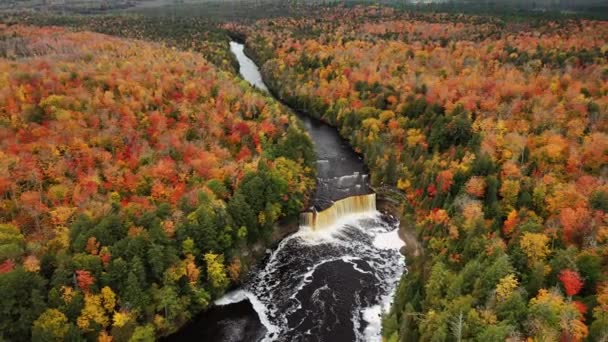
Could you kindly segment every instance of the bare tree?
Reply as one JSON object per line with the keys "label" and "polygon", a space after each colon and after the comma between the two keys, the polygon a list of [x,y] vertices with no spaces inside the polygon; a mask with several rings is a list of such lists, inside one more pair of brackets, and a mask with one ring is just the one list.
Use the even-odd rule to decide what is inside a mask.
{"label": "bare tree", "polygon": [[460,311],[459,316],[454,320],[450,323],[451,330],[453,335],[457,342],[461,342],[462,338],[463,322],[463,315],[462,311]]}

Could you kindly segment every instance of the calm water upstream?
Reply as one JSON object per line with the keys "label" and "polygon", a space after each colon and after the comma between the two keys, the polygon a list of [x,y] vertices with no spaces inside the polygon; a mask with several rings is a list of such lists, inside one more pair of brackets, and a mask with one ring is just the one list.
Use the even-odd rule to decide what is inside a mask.
{"label": "calm water upstream", "polygon": [[[340,137],[334,128],[301,114],[297,114],[313,139],[317,157],[318,182],[312,205],[335,219],[314,228],[305,225],[279,243],[254,270],[248,281],[239,289],[227,294],[215,302],[213,307],[169,339],[176,341],[325,341],[330,342],[353,341],[380,341],[380,313],[387,309],[398,281],[405,268],[404,258],[398,251],[403,244],[397,233],[398,222],[394,218],[384,216],[375,210],[375,195],[357,196],[371,194],[366,171],[362,161]],[[245,55],[242,43],[230,42],[231,50],[240,62],[240,74],[246,81],[267,92],[257,65]]]}

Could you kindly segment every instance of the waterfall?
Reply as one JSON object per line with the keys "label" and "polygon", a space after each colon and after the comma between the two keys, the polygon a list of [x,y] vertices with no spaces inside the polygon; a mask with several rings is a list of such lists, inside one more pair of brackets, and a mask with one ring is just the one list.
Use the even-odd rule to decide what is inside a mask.
{"label": "waterfall", "polygon": [[352,196],[336,201],[331,207],[319,212],[315,211],[302,213],[300,217],[300,225],[310,227],[314,230],[320,230],[335,224],[339,218],[350,215],[360,213],[371,212],[376,210],[376,194],[372,193],[372,194]]}

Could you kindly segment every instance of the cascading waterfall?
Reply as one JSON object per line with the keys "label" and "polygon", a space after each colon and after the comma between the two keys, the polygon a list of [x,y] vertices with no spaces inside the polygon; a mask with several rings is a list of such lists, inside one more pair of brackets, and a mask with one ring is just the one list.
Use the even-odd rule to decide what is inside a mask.
{"label": "cascading waterfall", "polygon": [[368,213],[372,213],[376,211],[376,193],[371,194],[352,196],[337,201],[327,209],[320,211],[305,212],[300,215],[300,225],[309,227],[315,230],[325,229],[334,225],[341,218],[357,214]]}

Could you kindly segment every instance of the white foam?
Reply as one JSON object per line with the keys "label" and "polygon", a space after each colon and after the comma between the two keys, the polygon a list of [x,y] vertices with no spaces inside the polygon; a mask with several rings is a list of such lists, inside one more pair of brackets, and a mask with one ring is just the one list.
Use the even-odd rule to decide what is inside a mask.
{"label": "white foam", "polygon": [[354,261],[357,260],[362,260],[361,258],[355,257],[343,257],[341,260],[350,264],[353,266],[353,269],[361,273],[368,274],[372,274],[373,276],[373,272],[362,270],[364,269],[359,268],[359,265]]}
{"label": "white foam", "polygon": [[394,230],[376,235],[374,239],[373,244],[376,248],[383,249],[399,249],[406,244],[400,237],[399,238],[398,229],[394,229]]}
{"label": "white foam", "polygon": [[[396,276],[392,279],[386,280],[388,292],[381,299],[379,304],[366,308],[361,311],[363,318],[368,324],[364,330],[364,341],[382,341],[382,337],[381,333],[382,329],[382,314],[389,311],[391,306],[398,282],[402,272],[396,272]],[[399,236],[397,228],[393,230],[388,232],[381,232],[376,235],[373,241],[373,245],[379,249],[395,249],[397,250],[406,244]],[[402,257],[396,267],[405,267],[405,262]]]}
{"label": "white foam", "polygon": [[345,176],[337,177],[337,186],[341,188],[349,188],[356,184],[356,183],[359,179],[359,172],[355,172],[354,174]]}
{"label": "white foam", "polygon": [[343,244],[344,241],[336,238],[342,231],[345,227],[355,225],[359,220],[372,218],[373,219],[378,218],[381,214],[377,210],[358,213],[355,213],[340,217],[336,222],[329,226],[324,227],[323,229],[313,229],[309,226],[300,226],[300,229],[291,236],[295,237],[299,237],[305,244],[314,245],[325,243]]}
{"label": "white foam", "polygon": [[237,290],[225,294],[225,295],[221,297],[214,302],[215,305],[222,306],[237,303],[247,299],[247,297],[244,290]]}
{"label": "white foam", "polygon": [[272,252],[268,261],[265,266],[264,270],[262,272],[268,273],[269,271],[273,269],[276,263],[276,259],[279,252],[280,251],[284,248],[284,246],[288,244],[290,240],[291,240],[297,237],[296,236],[297,232],[295,233],[290,235],[283,239],[278,245],[276,249]]}
{"label": "white foam", "polygon": [[317,264],[309,268],[308,272],[307,272],[303,275],[302,280],[297,289],[290,297],[291,299],[295,299],[295,298],[300,291],[308,284],[312,281],[312,277],[317,268],[327,263],[335,261],[339,259],[333,258],[329,259],[324,260]]}
{"label": "white foam", "polygon": [[352,320],[354,331],[356,337],[356,341],[362,341],[363,337],[360,331],[361,322],[360,321],[360,313],[359,313],[361,305],[360,300],[358,296],[354,296],[355,304],[355,309],[353,313],[352,314]]}
{"label": "white foam", "polygon": [[368,308],[363,309],[362,312],[363,318],[368,324],[364,330],[364,341],[382,341],[381,330],[381,321],[382,309],[380,305],[375,305]]}
{"label": "white foam", "polygon": [[244,300],[249,300],[254,310],[257,314],[262,324],[267,329],[266,337],[261,341],[272,341],[268,336],[271,334],[276,334],[280,331],[278,326],[271,323],[268,317],[268,309],[255,295],[248,291],[244,290],[236,290],[225,295],[214,302],[214,304],[220,306],[227,305],[240,302]]}

